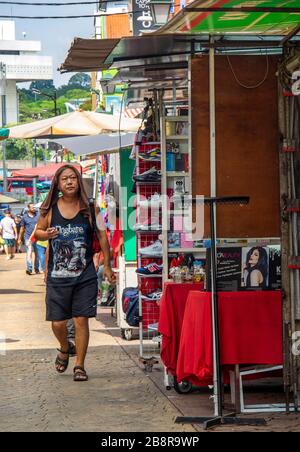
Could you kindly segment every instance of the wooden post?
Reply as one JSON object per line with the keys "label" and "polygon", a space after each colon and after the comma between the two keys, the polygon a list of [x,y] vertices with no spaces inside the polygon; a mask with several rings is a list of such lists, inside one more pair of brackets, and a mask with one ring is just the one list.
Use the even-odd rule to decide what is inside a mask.
{"label": "wooden post", "polygon": [[289,411],[290,393],[293,387],[295,392],[295,380],[294,375],[295,361],[291,351],[292,349],[292,333],[295,329],[294,320],[294,315],[292,311],[292,299],[291,286],[290,271],[288,267],[290,254],[290,218],[288,213],[286,212],[287,202],[289,198],[289,157],[287,153],[282,152],[283,143],[289,134],[288,127],[288,120],[287,101],[284,97],[282,88],[279,83],[278,92],[279,131],[280,132],[279,155],[280,187],[281,223],[281,270],[282,282],[283,304],[283,338],[284,344],[283,348],[284,356],[284,382],[286,397],[287,412]]}
{"label": "wooden post", "polygon": [[92,111],[96,111],[97,107],[97,96],[95,92],[94,91],[96,88],[97,78],[97,74],[96,72],[92,72],[91,75],[91,79],[92,97]]}

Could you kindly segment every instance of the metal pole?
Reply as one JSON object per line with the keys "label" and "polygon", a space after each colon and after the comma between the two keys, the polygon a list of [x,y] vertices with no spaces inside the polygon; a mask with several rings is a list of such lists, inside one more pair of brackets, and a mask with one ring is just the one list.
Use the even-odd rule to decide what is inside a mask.
{"label": "metal pole", "polygon": [[[215,100],[215,52],[214,48],[210,48],[209,55],[209,92],[210,114],[210,167],[211,189],[211,197],[216,197],[216,123],[215,118],[216,114],[215,107],[216,109]],[[214,42],[214,38],[213,37],[209,38],[212,45]]]}
{"label": "metal pole", "polygon": [[3,168],[3,193],[6,194],[7,192],[7,176],[6,159],[6,143],[4,140],[2,143]]}
{"label": "metal pole", "polygon": [[97,204],[98,196],[98,183],[99,165],[99,155],[96,156],[95,170],[94,181],[93,194],[93,198],[96,202]]}
{"label": "metal pole", "polygon": [[[1,100],[0,107],[2,111],[1,114],[1,121],[2,127],[4,127],[6,123],[6,106],[5,102],[6,88],[6,66],[5,64],[1,62],[0,65],[0,71],[1,85],[0,96]],[[6,157],[6,143],[4,140],[2,143],[3,171],[3,190],[4,194],[7,193],[7,178]]]}
{"label": "metal pole", "polygon": [[54,96],[53,98],[54,102],[55,116],[57,116],[57,94],[55,90],[54,92]]}
{"label": "metal pole", "polygon": [[219,327],[218,303],[217,282],[217,245],[216,241],[215,218],[215,202],[211,200],[210,205],[211,238],[211,281],[212,289],[211,287],[212,295],[213,329],[214,366],[214,397],[215,415],[218,417],[222,417],[222,377],[220,357]]}
{"label": "metal pole", "polygon": [[[35,205],[37,202],[37,179],[35,178],[33,178],[33,201]],[[34,159],[34,167],[37,167],[37,147],[36,140],[33,140]]]}
{"label": "metal pole", "polygon": [[[210,181],[211,197],[216,197],[216,144],[215,103],[215,51],[213,47],[211,47],[209,53],[209,92],[210,114]],[[211,263],[212,272],[211,270],[212,310],[212,319],[213,325],[216,325],[215,313],[215,304],[218,300],[215,300],[217,287],[216,284],[216,278],[214,278],[214,271],[217,271],[217,263],[214,245],[216,248],[216,209],[211,207],[211,239],[212,237],[211,252],[212,256]],[[217,347],[218,340],[215,329],[213,326],[213,341],[214,361],[214,399],[215,415],[220,416],[219,398],[221,400],[221,395],[219,392],[219,386],[220,382],[218,376],[218,369],[219,365],[217,361],[217,356],[218,352]],[[209,43],[214,44],[214,38],[212,36]],[[213,260],[213,254],[214,255],[215,263]]]}

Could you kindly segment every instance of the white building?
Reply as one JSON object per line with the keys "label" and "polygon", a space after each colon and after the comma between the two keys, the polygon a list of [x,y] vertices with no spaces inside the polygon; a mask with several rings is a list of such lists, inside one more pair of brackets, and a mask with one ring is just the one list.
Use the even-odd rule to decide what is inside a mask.
{"label": "white building", "polygon": [[44,56],[37,56],[41,49],[41,45],[40,41],[15,40],[15,22],[6,20],[8,21],[0,21],[0,116],[0,127],[7,124],[18,122],[18,98],[16,84],[20,82],[28,82],[38,80],[52,80],[53,76],[52,57]]}

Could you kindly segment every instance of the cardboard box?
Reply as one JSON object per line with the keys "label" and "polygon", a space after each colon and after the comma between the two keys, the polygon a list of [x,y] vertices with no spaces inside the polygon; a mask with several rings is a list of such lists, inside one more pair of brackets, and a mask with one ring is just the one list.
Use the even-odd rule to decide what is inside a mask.
{"label": "cardboard box", "polygon": [[191,233],[182,233],[181,236],[181,248],[193,248],[193,244],[192,235]]}
{"label": "cardboard box", "polygon": [[180,248],[180,233],[169,233],[168,236],[168,247],[171,248]]}
{"label": "cardboard box", "polygon": [[174,232],[182,232],[183,230],[183,216],[181,215],[175,215],[173,218],[173,228]]}

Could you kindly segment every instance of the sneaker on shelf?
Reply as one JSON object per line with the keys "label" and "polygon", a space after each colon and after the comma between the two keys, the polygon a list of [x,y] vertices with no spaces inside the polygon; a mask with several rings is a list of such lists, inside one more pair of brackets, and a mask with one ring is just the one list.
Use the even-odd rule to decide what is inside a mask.
{"label": "sneaker on shelf", "polygon": [[161,154],[159,150],[157,151],[152,151],[148,153],[139,154],[139,158],[142,160],[147,161],[160,161],[161,159]]}
{"label": "sneaker on shelf", "polygon": [[147,154],[153,156],[159,154],[161,154],[161,150],[160,147],[157,147],[153,149],[149,149],[144,152]]}
{"label": "sneaker on shelf", "polygon": [[151,169],[139,175],[134,175],[133,178],[136,182],[150,182],[154,183],[157,182],[157,183],[161,182],[161,171],[156,169],[157,168],[151,168]]}
{"label": "sneaker on shelf", "polygon": [[157,323],[151,324],[148,325],[148,330],[151,331],[156,331],[157,333],[158,329],[158,321]]}
{"label": "sneaker on shelf", "polygon": [[159,301],[161,299],[162,293],[161,291],[157,291],[146,295],[143,295],[142,298],[143,299],[147,301]]}
{"label": "sneaker on shelf", "polygon": [[159,232],[162,230],[162,226],[158,223],[152,223],[151,220],[149,220],[143,223],[139,223],[135,225],[135,230],[138,231],[155,231]]}
{"label": "sneaker on shelf", "polygon": [[162,242],[158,240],[157,241],[150,245],[150,246],[143,248],[140,249],[140,255],[153,256],[157,257],[161,257],[163,254]]}
{"label": "sneaker on shelf", "polygon": [[162,199],[161,195],[157,193],[155,193],[148,199],[140,201],[139,205],[141,206],[139,207],[144,207],[149,208],[158,207],[161,205]]}
{"label": "sneaker on shelf", "polygon": [[163,265],[158,265],[158,264],[154,262],[145,266],[137,269],[136,272],[139,275],[148,275],[146,276],[157,275],[162,274],[163,269]]}

